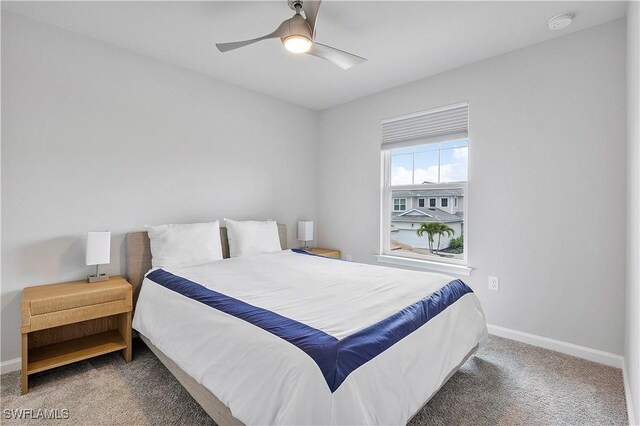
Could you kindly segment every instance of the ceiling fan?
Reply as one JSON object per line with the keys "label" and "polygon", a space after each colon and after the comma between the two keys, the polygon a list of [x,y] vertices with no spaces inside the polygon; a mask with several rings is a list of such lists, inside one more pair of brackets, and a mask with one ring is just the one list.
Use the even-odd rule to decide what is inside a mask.
{"label": "ceiling fan", "polygon": [[[288,6],[296,12],[293,17],[281,23],[276,30],[267,35],[249,40],[225,43],[216,43],[216,47],[222,52],[226,52],[267,39],[280,38],[285,48],[292,53],[304,53],[324,59],[344,69],[348,69],[367,60],[365,58],[319,43],[315,41],[317,17],[321,0],[288,0]],[[300,12],[304,12],[304,17]]]}

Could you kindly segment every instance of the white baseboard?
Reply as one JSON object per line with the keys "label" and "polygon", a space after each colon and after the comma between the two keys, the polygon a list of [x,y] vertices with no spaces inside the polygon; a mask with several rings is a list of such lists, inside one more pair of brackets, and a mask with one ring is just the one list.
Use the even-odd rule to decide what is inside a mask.
{"label": "white baseboard", "polygon": [[21,368],[21,358],[19,357],[17,358],[1,362],[0,365],[0,374],[3,374],[14,371],[19,371]]}
{"label": "white baseboard", "polygon": [[625,397],[627,405],[628,416],[629,424],[630,425],[634,426],[639,424],[634,412],[630,386],[628,374],[626,366],[626,361],[623,365],[622,370],[625,392]]}
{"label": "white baseboard", "polygon": [[624,362],[623,356],[566,342],[527,333],[498,326],[492,325],[488,325],[488,333],[501,337],[507,338],[540,347],[599,363],[618,368],[623,368]]}

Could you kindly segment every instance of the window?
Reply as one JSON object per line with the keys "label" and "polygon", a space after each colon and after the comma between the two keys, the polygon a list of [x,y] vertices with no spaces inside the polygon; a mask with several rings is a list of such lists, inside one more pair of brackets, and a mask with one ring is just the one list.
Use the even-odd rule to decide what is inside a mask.
{"label": "window", "polygon": [[[383,122],[383,133],[382,150],[384,170],[383,206],[392,206],[391,211],[383,207],[381,253],[385,259],[402,257],[446,263],[466,264],[466,213],[463,199],[467,194],[467,182],[469,139],[467,134],[468,108],[466,104],[452,106]],[[428,198],[429,208],[424,210],[406,210],[406,198],[418,197],[418,207],[424,207]],[[450,197],[456,210],[448,210]],[[447,268],[461,268],[461,265],[443,265]]]}
{"label": "window", "polygon": [[405,185],[413,185],[458,182],[465,182],[467,178],[467,157],[468,139],[461,140],[393,149],[391,154],[391,171],[390,182],[392,186]]}
{"label": "window", "polygon": [[394,198],[393,201],[393,210],[396,211],[405,211],[406,209],[406,199],[404,198]]}

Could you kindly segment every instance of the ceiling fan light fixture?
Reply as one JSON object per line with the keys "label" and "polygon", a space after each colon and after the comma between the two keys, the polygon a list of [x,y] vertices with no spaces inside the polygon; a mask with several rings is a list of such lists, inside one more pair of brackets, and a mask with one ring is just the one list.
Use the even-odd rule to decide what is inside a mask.
{"label": "ceiling fan light fixture", "polygon": [[313,43],[309,38],[301,35],[292,35],[285,38],[283,42],[284,47],[289,51],[293,53],[305,53],[309,51]]}
{"label": "ceiling fan light fixture", "polygon": [[315,37],[318,11],[322,0],[288,0],[289,7],[296,12],[294,16],[284,21],[272,32],[261,37],[240,41],[224,43],[216,43],[217,49],[221,52],[226,52],[269,39],[280,39],[285,49],[295,54],[308,54],[326,60],[339,67],[346,70],[367,60],[366,59],[350,53],[316,42]]}

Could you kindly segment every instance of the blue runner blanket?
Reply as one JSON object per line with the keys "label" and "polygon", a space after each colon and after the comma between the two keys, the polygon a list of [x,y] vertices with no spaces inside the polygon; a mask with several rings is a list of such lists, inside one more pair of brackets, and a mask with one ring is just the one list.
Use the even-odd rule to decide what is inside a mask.
{"label": "blue runner blanket", "polygon": [[168,289],[218,310],[248,322],[296,346],[314,360],[320,369],[331,392],[335,392],[348,376],[352,372],[425,324],[465,295],[474,292],[461,280],[453,280],[437,291],[421,299],[388,317],[340,340],[320,330],[263,308],[257,307],[207,288],[199,284],[161,269],[157,269],[146,276],[150,280]]}

